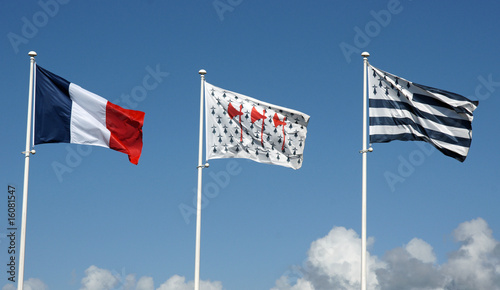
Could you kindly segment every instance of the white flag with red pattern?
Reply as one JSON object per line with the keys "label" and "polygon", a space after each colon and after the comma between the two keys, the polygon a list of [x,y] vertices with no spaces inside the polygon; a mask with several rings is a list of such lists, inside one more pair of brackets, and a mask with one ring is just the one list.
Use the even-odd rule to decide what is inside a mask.
{"label": "white flag with red pattern", "polygon": [[306,114],[297,111],[263,102],[244,95],[219,88],[205,82],[206,145],[206,153],[207,159],[230,158],[245,158],[263,163],[279,165],[299,170],[302,164],[308,122],[310,117]]}

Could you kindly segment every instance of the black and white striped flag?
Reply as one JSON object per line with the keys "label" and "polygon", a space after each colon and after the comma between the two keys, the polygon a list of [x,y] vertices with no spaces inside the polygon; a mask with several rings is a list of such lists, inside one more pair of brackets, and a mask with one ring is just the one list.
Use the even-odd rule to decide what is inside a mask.
{"label": "black and white striped flag", "polygon": [[478,105],[478,101],[471,101],[463,96],[438,89],[417,84],[378,69],[369,64],[368,78],[369,88],[370,143],[377,143],[389,142],[394,140],[409,141],[424,141],[431,144],[444,154],[463,162],[468,154],[472,138],[472,128],[473,112]]}
{"label": "black and white striped flag", "polygon": [[207,159],[230,158],[247,158],[258,162],[283,166],[298,169],[302,166],[303,156],[309,116],[303,113],[257,100],[250,97],[216,87],[205,81],[205,106],[206,128],[206,153]]}

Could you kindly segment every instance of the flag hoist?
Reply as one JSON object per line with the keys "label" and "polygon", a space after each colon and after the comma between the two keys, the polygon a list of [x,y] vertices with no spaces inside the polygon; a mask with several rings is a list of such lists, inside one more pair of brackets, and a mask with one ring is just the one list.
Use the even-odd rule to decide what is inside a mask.
{"label": "flag hoist", "polygon": [[201,77],[200,102],[200,110],[199,133],[199,146],[198,167],[197,165],[198,173],[197,196],[197,206],[196,229],[196,239],[195,262],[195,266],[194,289],[199,290],[200,254],[200,246],[201,224],[201,220],[202,182],[202,169],[208,167],[209,165],[208,163],[202,164],[203,152],[203,120],[204,98],[204,89],[205,77],[206,71],[202,69],[199,73]]}
{"label": "flag hoist", "polygon": [[367,105],[367,75],[368,57],[371,55],[367,52],[363,52],[362,54],[364,62],[363,79],[363,128],[362,149],[360,152],[362,155],[362,225],[361,258],[361,290],[366,290],[366,243],[367,239],[366,234],[366,220],[367,192],[366,183],[367,175],[366,171],[367,163],[367,153],[374,151],[371,147],[367,149],[367,118],[368,112]]}
{"label": "flag hoist", "polygon": [[18,290],[23,290],[24,276],[25,249],[26,233],[27,206],[28,192],[29,163],[30,154],[35,154],[35,150],[30,150],[31,140],[32,114],[33,94],[34,88],[33,84],[35,60],[35,56],[38,54],[34,51],[29,51],[30,61],[30,74],[29,89],[28,112],[27,121],[26,144],[25,150],[23,153],[25,156],[25,167],[24,174],[23,191],[22,214],[21,232],[20,241],[19,266],[18,279]]}

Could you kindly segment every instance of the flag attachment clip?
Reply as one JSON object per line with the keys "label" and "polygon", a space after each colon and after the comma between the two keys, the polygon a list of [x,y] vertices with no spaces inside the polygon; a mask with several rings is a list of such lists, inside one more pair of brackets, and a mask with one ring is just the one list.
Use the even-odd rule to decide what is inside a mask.
{"label": "flag attachment clip", "polygon": [[373,150],[373,148],[371,147],[367,148],[369,149],[364,150],[360,150],[359,153],[363,153],[372,152]]}
{"label": "flag attachment clip", "polygon": [[198,165],[197,168],[208,168],[209,167],[209,163],[208,162],[203,165]]}

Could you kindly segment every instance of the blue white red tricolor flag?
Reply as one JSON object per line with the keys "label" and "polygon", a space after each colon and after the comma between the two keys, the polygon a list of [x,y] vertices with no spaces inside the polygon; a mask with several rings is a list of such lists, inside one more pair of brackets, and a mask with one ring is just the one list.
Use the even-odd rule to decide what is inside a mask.
{"label": "blue white red tricolor flag", "polygon": [[306,114],[293,110],[263,102],[247,96],[216,87],[205,82],[206,149],[207,160],[222,158],[247,158],[257,162],[278,165],[298,169],[302,166],[307,128],[310,117]]}
{"label": "blue white red tricolor flag", "polygon": [[463,96],[450,92],[414,83],[376,68],[369,65],[368,79],[369,89],[370,143],[377,143],[389,142],[394,140],[411,141],[424,141],[431,144],[444,154],[462,162],[466,159],[472,140],[472,129],[473,111],[478,107],[478,102],[470,100]]}
{"label": "blue white red tricolor flag", "polygon": [[131,163],[138,164],[142,149],[142,130],[145,113],[140,111],[124,109],[89,91],[56,75],[37,65],[36,70],[35,119],[34,144],[53,143],[70,143],[101,146],[122,152],[128,155]]}

